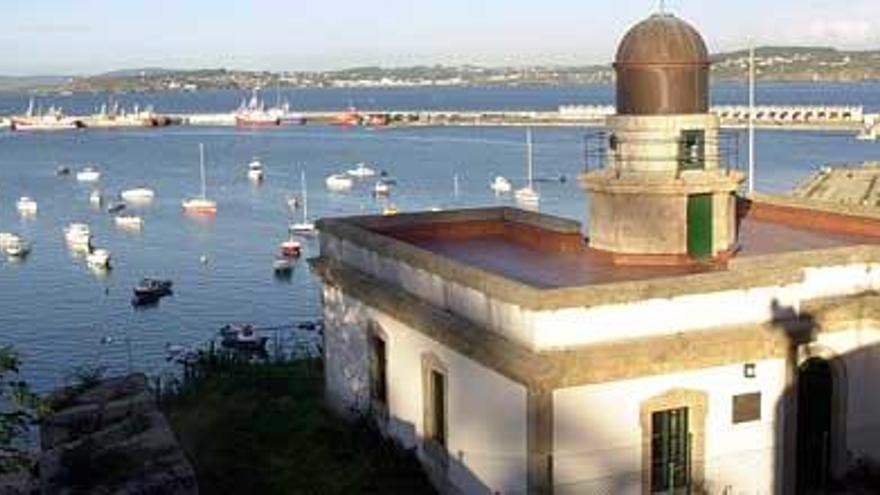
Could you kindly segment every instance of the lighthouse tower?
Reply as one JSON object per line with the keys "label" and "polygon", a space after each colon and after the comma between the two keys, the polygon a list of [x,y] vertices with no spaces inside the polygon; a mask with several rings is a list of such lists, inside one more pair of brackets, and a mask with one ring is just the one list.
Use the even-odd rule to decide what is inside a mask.
{"label": "lighthouse tower", "polygon": [[617,114],[607,119],[608,134],[604,144],[606,159],[604,168],[583,173],[580,178],[581,187],[590,195],[590,244],[593,249],[610,253],[617,264],[680,264],[716,260],[730,254],[736,242],[736,190],[745,177],[741,172],[720,167],[719,150],[719,118],[709,112],[709,59],[704,39],[690,24],[670,14],[659,13],[634,26],[621,40],[614,65],[617,78]]}

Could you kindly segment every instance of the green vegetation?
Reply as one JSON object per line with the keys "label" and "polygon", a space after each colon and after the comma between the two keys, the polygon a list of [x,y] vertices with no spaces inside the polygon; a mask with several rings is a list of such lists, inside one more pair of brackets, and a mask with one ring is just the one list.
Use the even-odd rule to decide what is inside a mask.
{"label": "green vegetation", "polygon": [[22,471],[31,467],[32,462],[22,445],[22,440],[41,411],[41,404],[38,398],[30,389],[28,385],[20,376],[20,370],[21,362],[20,357],[10,346],[0,348],[0,406],[0,464],[0,474]]}
{"label": "green vegetation", "polygon": [[275,494],[318,493],[323,494],[378,493],[434,493],[413,454],[377,434],[366,421],[350,424],[335,417],[324,407],[322,367],[318,360],[256,363],[225,353],[207,352],[186,368],[184,381],[163,397],[163,409],[197,473],[200,492],[204,494],[247,493]]}

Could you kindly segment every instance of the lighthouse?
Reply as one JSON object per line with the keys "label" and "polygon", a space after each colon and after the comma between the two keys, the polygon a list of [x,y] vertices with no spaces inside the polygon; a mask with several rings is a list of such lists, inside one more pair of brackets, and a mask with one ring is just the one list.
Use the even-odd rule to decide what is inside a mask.
{"label": "lighthouse", "polygon": [[669,13],[658,13],[635,25],[623,38],[618,49],[614,66],[616,74],[616,114],[607,118],[607,133],[602,146],[605,157],[603,168],[585,171],[580,177],[580,185],[590,196],[589,244],[591,248],[610,254],[617,264],[685,264],[723,260],[734,252],[737,238],[735,193],[745,177],[740,171],[722,167],[719,150],[719,118],[709,112],[709,76],[710,62],[705,42],[697,30],[686,22]]}

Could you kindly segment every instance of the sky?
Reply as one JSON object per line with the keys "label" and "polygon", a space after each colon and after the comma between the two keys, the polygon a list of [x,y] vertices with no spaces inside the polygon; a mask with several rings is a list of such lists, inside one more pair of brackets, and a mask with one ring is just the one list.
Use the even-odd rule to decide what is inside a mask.
{"label": "sky", "polygon": [[[398,66],[425,64],[530,65],[583,65],[609,62],[625,29],[658,9],[657,0],[165,0],[0,0],[0,75],[91,74],[118,69],[150,67],[185,68],[225,68],[263,70],[324,70],[367,65]],[[666,0],[668,10],[693,23],[703,34],[713,52],[744,48],[750,36],[760,45],[818,45],[857,49],[880,48],[880,0]]]}

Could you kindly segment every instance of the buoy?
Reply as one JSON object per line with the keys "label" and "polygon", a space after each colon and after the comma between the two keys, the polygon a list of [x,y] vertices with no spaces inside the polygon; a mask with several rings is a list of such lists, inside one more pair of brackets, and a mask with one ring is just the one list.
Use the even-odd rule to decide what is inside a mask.
{"label": "buoy", "polygon": [[199,259],[201,264],[207,264],[208,262],[208,257],[206,254],[202,254]]}

